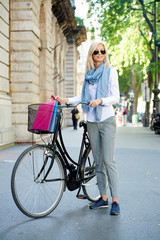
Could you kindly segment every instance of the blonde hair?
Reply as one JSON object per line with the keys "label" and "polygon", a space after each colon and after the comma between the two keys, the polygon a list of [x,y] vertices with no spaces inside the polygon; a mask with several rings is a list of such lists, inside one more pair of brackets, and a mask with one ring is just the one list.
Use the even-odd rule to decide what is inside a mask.
{"label": "blonde hair", "polygon": [[106,52],[104,59],[105,66],[110,66],[108,55],[108,52],[106,47],[103,42],[93,41],[90,46],[88,53],[86,64],[86,71],[89,71],[95,68],[94,66],[94,62],[92,56],[93,53],[96,48],[99,44],[103,45],[104,49]]}

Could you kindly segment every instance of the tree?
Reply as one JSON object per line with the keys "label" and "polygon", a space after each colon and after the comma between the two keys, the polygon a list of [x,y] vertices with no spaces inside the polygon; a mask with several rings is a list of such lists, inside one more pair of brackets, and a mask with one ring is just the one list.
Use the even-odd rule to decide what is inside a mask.
{"label": "tree", "polygon": [[130,89],[133,89],[134,93],[135,101],[135,114],[137,111],[136,112],[137,108],[138,97],[140,93],[141,87],[141,82],[145,79],[147,79],[147,69],[150,63],[150,55],[147,48],[144,44],[144,42],[140,35],[138,31],[133,31],[133,28],[128,28],[126,32],[126,33],[123,34],[123,38],[122,39],[118,45],[112,46],[109,47],[111,55],[110,57],[111,63],[115,66],[119,73],[120,91],[120,92],[125,94],[127,96],[128,93]]}
{"label": "tree", "polygon": [[[109,1],[103,0],[96,0],[87,2],[91,2],[89,12],[89,16],[96,13],[98,18],[98,21],[101,25],[101,36],[104,41],[106,41],[108,46],[111,51],[111,60],[115,59],[115,52],[119,50],[123,47],[124,52],[120,51],[118,56],[120,56],[120,60],[117,60],[119,64],[119,69],[124,70],[120,78],[124,80],[129,69],[130,69],[134,76],[138,76],[141,71],[141,82],[148,73],[148,82],[150,89],[152,89],[153,83],[153,74],[155,70],[154,57],[154,43],[159,49],[160,43],[159,37],[160,35],[160,29],[157,27],[157,40],[155,40],[155,36],[154,19],[155,15],[154,8],[154,3],[157,2],[157,8],[159,11],[159,4],[160,0],[128,0],[116,0],[118,1],[110,0]],[[143,55],[143,59],[147,59],[147,64],[144,62],[140,56],[140,54]],[[130,63],[127,70],[127,62],[129,62],[132,58],[132,66]],[[134,51],[130,51],[133,47],[135,41],[135,46]],[[147,107],[148,116],[149,114],[149,104]],[[120,53],[121,53],[123,57],[123,61],[121,61],[121,56]],[[140,85],[139,78],[136,84]],[[135,34],[136,38],[132,38],[133,34]],[[143,70],[139,70],[142,65],[144,65],[142,68]],[[157,25],[159,25],[159,21],[157,21]],[[131,79],[130,75],[127,77]],[[139,61],[136,61],[138,57]],[[146,68],[148,63],[148,69]],[[129,33],[127,36],[127,32]],[[128,87],[128,81],[127,84]]]}

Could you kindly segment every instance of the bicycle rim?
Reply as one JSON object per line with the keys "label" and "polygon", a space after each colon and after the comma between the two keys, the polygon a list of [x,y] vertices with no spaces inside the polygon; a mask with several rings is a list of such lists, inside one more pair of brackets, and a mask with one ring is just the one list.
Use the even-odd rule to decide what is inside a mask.
{"label": "bicycle rim", "polygon": [[97,182],[97,179],[95,171],[95,162],[93,158],[93,155],[91,149],[87,149],[84,155],[84,161],[82,167],[82,180],[83,178],[82,186],[84,193],[87,196],[88,200],[92,201],[93,202],[98,200],[100,196],[99,193]]}
{"label": "bicycle rim", "polygon": [[[44,145],[38,145],[29,148],[23,152],[17,160],[13,169],[11,180],[11,187],[13,198],[18,208],[26,215],[33,218],[38,218],[43,217],[47,215],[53,211],[57,206],[62,197],[65,186],[65,174],[62,162],[60,157],[58,153],[56,153],[54,158],[53,165],[46,179],[46,181],[42,181],[50,165],[53,158],[52,155],[52,151]],[[45,160],[46,162],[45,167],[44,164]],[[41,167],[44,166],[44,169]]]}

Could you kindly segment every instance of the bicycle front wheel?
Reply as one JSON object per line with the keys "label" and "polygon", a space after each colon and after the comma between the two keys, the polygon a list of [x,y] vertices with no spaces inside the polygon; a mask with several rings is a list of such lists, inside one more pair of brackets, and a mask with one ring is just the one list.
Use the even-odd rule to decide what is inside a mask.
{"label": "bicycle front wheel", "polygon": [[[56,151],[54,159],[52,150],[48,147],[44,145],[35,145],[25,150],[19,157],[16,162],[12,172],[11,181],[11,187],[13,198],[17,206],[21,212],[28,216],[32,218],[38,218],[43,217],[51,213],[57,206],[63,194],[65,187],[65,182],[66,176],[62,161],[60,155]],[[45,177],[48,170],[48,174],[45,180]]]}
{"label": "bicycle front wheel", "polygon": [[81,172],[82,180],[82,186],[84,194],[87,196],[88,200],[92,201],[93,202],[97,201],[99,198],[100,197],[97,183],[97,179],[95,171],[95,163],[92,152],[91,148],[90,147],[86,149],[84,154],[82,168]]}

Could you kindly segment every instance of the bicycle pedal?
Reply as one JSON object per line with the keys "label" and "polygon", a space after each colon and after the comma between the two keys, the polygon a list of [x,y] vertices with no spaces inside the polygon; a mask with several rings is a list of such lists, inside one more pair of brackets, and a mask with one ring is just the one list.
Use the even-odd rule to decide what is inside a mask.
{"label": "bicycle pedal", "polygon": [[82,194],[80,194],[76,197],[79,199],[87,199],[87,196]]}

